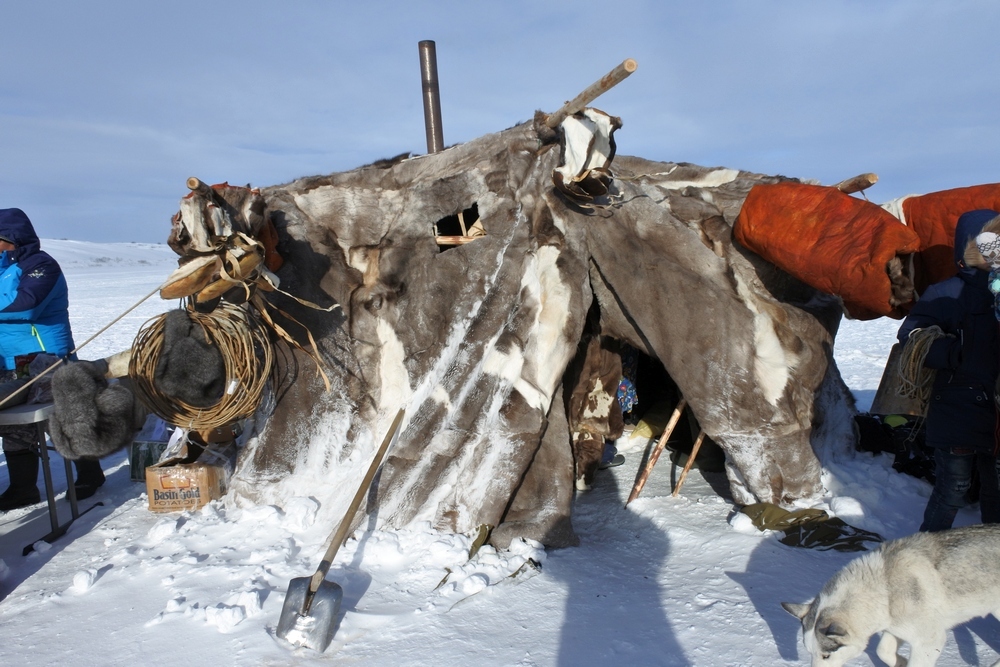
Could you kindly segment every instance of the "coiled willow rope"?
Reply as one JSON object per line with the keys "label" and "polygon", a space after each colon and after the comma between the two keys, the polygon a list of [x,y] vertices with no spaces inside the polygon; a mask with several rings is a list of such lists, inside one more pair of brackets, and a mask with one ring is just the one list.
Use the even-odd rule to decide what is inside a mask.
{"label": "coiled willow rope", "polygon": [[941,328],[936,325],[924,328],[917,328],[910,332],[900,358],[898,370],[899,385],[896,393],[903,397],[915,400],[919,403],[921,414],[925,414],[930,397],[932,385],[936,374],[936,370],[925,367],[924,362],[932,344],[936,340],[945,336]]}
{"label": "coiled willow rope", "polygon": [[200,408],[163,394],[155,388],[154,374],[163,348],[165,313],[146,322],[136,336],[129,366],[129,376],[133,383],[136,395],[155,413],[173,425],[195,431],[205,431],[230,424],[253,414],[256,410],[272,368],[273,351],[266,329],[257,317],[244,308],[223,302],[210,313],[187,312],[192,323],[201,327],[210,343],[217,347],[223,359],[226,377],[226,387],[218,402],[208,407]]}

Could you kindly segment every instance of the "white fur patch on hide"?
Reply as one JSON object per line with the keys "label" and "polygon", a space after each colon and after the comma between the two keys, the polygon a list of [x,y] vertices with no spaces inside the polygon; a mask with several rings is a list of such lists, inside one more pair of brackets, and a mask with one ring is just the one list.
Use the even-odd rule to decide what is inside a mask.
{"label": "white fur patch on hide", "polygon": [[524,351],[524,373],[515,388],[532,407],[547,412],[554,391],[561,379],[562,365],[551,360],[568,358],[577,341],[569,342],[565,335],[565,328],[570,316],[570,307],[573,297],[573,290],[563,281],[556,263],[561,251],[553,246],[541,246],[527,262],[521,285],[526,308],[533,301],[537,302],[533,332]]}
{"label": "white fur patch on hide", "polygon": [[655,182],[658,187],[665,189],[682,189],[687,187],[708,188],[718,187],[725,184],[735,181],[740,172],[734,169],[723,168],[708,172],[699,178],[692,180],[656,180]]}
{"label": "white fur patch on hide", "polygon": [[181,200],[180,205],[181,222],[191,238],[190,247],[194,250],[204,252],[211,252],[213,248],[208,236],[208,228],[202,212],[199,199],[195,197],[189,197]]}
{"label": "white fur patch on hide", "polygon": [[509,385],[513,385],[519,377],[524,359],[523,354],[516,348],[512,348],[507,354],[494,348],[489,351],[482,362],[482,372],[501,378]]}
{"label": "white fur patch on hide", "polygon": [[216,237],[227,238],[233,234],[232,226],[229,217],[223,209],[214,205],[210,205],[209,209],[209,213],[212,221],[213,233]]}
{"label": "white fur patch on hide", "polygon": [[889,201],[881,204],[881,207],[901,221],[904,225],[908,225],[903,207],[903,203],[908,199],[919,195],[910,194]]}
{"label": "white fur patch on hide", "polygon": [[355,247],[346,249],[346,257],[348,265],[356,270],[363,275],[367,274],[369,267],[369,263],[370,253],[368,247]]}
{"label": "white fur patch on hide", "polygon": [[430,396],[431,399],[443,406],[446,410],[450,411],[452,407],[450,397],[445,387],[439,384],[435,387]]}
{"label": "white fur patch on hide", "polygon": [[412,391],[405,365],[406,354],[402,343],[390,325],[380,318],[377,323],[377,333],[381,344],[379,364],[380,392],[379,406],[382,413],[395,414],[395,411],[407,404],[412,396]]}
{"label": "white fur patch on hide", "polygon": [[[584,419],[597,419],[602,420],[610,415],[610,410],[612,403],[617,399],[606,392],[603,384],[599,379],[595,379],[593,385],[588,394],[588,401],[587,406],[584,410],[582,415]],[[594,410],[589,409],[592,402],[594,406]]]}
{"label": "white fur patch on hide", "polygon": [[749,310],[754,313],[753,320],[753,364],[754,376],[766,401],[775,407],[783,394],[790,376],[790,371],[798,364],[798,356],[784,349],[775,331],[772,318],[764,311],[758,308],[756,296],[738,273],[734,273],[736,280],[738,293]]}
{"label": "white fur patch on hide", "polygon": [[611,117],[600,111],[588,108],[582,112],[583,119],[575,115],[566,118],[561,124],[564,136],[564,157],[563,164],[555,170],[561,174],[565,182],[580,181],[591,169],[604,168],[609,164],[611,153],[611,137],[614,131]]}
{"label": "white fur patch on hide", "polygon": [[514,383],[514,390],[524,397],[527,404],[536,409],[545,411],[551,401],[551,395],[526,381],[522,379]]}

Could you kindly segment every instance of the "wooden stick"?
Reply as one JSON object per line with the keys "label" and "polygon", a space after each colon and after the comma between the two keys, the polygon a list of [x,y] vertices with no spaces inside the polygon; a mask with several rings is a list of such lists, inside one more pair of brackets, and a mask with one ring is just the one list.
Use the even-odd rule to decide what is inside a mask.
{"label": "wooden stick", "polygon": [[878,176],[873,173],[865,173],[845,180],[833,186],[837,189],[846,194],[850,194],[868,189],[878,181]]}
{"label": "wooden stick", "polygon": [[483,237],[457,236],[436,236],[435,239],[437,245],[441,246],[462,245],[468,243]]}
{"label": "wooden stick", "polygon": [[549,116],[546,121],[546,125],[551,129],[555,128],[567,117],[581,110],[596,98],[622,81],[637,69],[637,62],[630,58],[625,60],[610,72],[580,93],[577,97],[563,105],[559,110]]}
{"label": "wooden stick", "polygon": [[201,195],[206,198],[211,202],[224,208],[227,204],[224,199],[214,188],[195,177],[189,177],[186,182],[186,185],[193,193]]}
{"label": "wooden stick", "polygon": [[662,435],[650,456],[644,469],[635,483],[628,499],[626,503],[626,507],[638,496],[645,484],[663,449],[669,437],[676,426],[687,403],[683,396],[678,403],[665,428]]}
{"label": "wooden stick", "polygon": [[689,472],[692,467],[705,436],[705,432],[701,430],[698,435],[694,444],[692,450],[679,478],[676,487],[672,493],[672,497],[677,497],[684,482]]}
{"label": "wooden stick", "polygon": [[206,184],[196,177],[192,177],[187,178],[186,185],[192,191],[205,196],[211,196],[212,192],[211,187]]}

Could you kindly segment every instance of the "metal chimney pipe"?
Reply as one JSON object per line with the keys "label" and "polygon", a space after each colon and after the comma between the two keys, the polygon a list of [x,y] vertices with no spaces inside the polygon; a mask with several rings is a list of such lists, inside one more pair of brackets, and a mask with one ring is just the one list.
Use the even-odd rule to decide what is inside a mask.
{"label": "metal chimney pipe", "polygon": [[419,48],[423,94],[423,103],[427,145],[428,153],[435,153],[441,151],[444,147],[440,103],[440,95],[437,70],[435,42],[431,40],[424,40],[419,42]]}

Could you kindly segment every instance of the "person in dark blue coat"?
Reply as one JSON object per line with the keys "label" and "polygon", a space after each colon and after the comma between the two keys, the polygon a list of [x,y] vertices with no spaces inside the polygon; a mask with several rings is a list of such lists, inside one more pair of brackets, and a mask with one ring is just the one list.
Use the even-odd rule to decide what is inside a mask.
{"label": "person in dark blue coat", "polygon": [[[64,276],[57,262],[40,248],[40,242],[29,219],[19,208],[0,209],[0,379],[7,381],[25,377],[27,365],[36,354],[43,352],[60,357],[67,356],[74,348],[68,310],[68,287]],[[8,426],[0,428],[10,485],[0,496],[0,512],[41,502],[37,486],[38,455],[29,448],[35,441],[35,427]],[[78,498],[90,497],[105,482],[99,461],[79,460],[77,464],[77,480],[75,484]]]}
{"label": "person in dark blue coat", "polygon": [[905,345],[912,331],[937,325],[945,335],[931,343],[923,365],[937,371],[931,392],[926,419],[926,442],[935,449],[935,485],[926,507],[920,531],[934,532],[950,528],[959,509],[966,504],[966,495],[971,486],[974,468],[979,473],[981,518],[983,523],[1000,523],[1000,485],[996,468],[997,440],[997,413],[994,400],[995,387],[1000,366],[1000,326],[994,313],[994,298],[988,287],[989,273],[965,265],[965,249],[988,222],[999,215],[997,211],[982,209],[962,214],[956,227],[954,253],[959,270],[957,275],[927,287],[899,328],[898,340]]}

